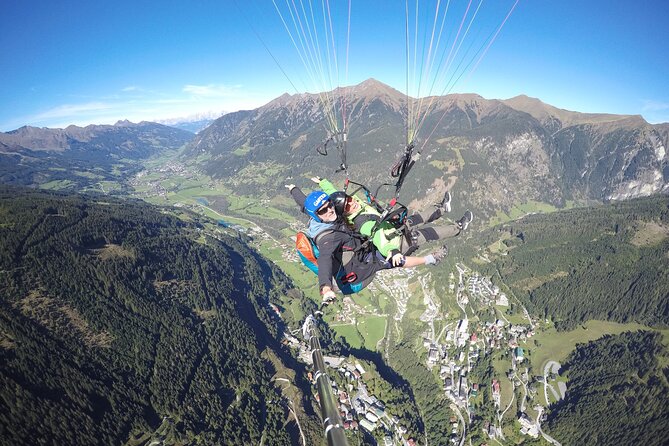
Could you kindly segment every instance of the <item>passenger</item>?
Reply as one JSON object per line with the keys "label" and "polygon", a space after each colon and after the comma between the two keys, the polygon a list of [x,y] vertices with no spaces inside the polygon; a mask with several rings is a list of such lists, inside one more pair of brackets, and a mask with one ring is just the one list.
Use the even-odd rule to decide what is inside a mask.
{"label": "passenger", "polygon": [[395,223],[391,221],[386,221],[377,226],[381,218],[381,214],[376,208],[357,197],[349,195],[336,189],[330,181],[316,176],[310,179],[318,184],[322,190],[330,195],[333,203],[339,214],[343,216],[359,233],[372,238],[373,243],[382,255],[392,257],[399,253],[405,254],[410,251],[414,251],[417,247],[426,242],[435,241],[457,236],[466,229],[473,219],[473,213],[467,210],[461,218],[455,222],[441,225],[431,224],[450,211],[451,194],[447,191],[435,211],[414,214],[407,218],[406,223],[408,231],[398,231]]}
{"label": "passenger", "polygon": [[286,187],[303,212],[310,216],[308,234],[315,242],[319,250],[318,265],[318,280],[320,293],[323,298],[323,303],[328,304],[336,298],[332,279],[337,276],[345,283],[355,283],[361,290],[371,282],[378,271],[395,267],[409,268],[425,264],[436,264],[447,254],[442,250],[438,250],[431,254],[423,257],[406,257],[399,252],[386,258],[371,244],[363,246],[365,238],[348,226],[342,217],[337,215],[329,195],[322,191],[315,191],[306,196],[299,188],[290,183]]}

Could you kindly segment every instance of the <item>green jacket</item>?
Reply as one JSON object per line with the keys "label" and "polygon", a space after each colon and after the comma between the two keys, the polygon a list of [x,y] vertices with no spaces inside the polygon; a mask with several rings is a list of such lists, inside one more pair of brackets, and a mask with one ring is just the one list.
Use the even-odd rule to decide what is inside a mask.
{"label": "green jacket", "polygon": [[[372,237],[372,242],[380,253],[385,257],[399,253],[402,245],[402,236],[390,222],[383,222]],[[360,210],[354,214],[345,217],[347,222],[354,226],[357,231],[366,236],[371,236],[372,230],[375,225],[380,219],[381,214],[375,208],[356,196],[352,196],[360,205]],[[326,179],[322,179],[319,183],[320,188],[327,194],[331,194],[339,190],[331,182]]]}

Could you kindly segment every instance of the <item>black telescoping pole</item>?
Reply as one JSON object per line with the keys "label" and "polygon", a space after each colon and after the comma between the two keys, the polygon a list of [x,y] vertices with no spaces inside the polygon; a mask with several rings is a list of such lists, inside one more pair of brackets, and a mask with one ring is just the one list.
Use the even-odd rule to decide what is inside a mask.
{"label": "black telescoping pole", "polygon": [[312,351],[312,355],[315,371],[315,376],[320,403],[326,438],[329,446],[348,446],[342,420],[334,398],[330,381],[326,370],[326,366],[322,356],[320,344],[313,319],[309,321],[310,315],[305,323],[305,337],[308,336],[309,345]]}

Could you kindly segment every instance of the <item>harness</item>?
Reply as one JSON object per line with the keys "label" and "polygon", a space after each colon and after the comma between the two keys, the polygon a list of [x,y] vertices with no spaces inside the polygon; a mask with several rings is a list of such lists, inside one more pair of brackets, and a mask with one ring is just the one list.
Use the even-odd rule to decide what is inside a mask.
{"label": "harness", "polygon": [[[329,228],[319,232],[313,239],[317,246],[318,244],[318,240],[325,235],[336,232],[346,234],[352,239],[357,239],[361,241],[361,245],[356,248],[354,248],[343,246],[348,249],[342,249],[342,264],[348,264],[356,254],[361,261],[369,252],[376,250],[373,244],[368,244],[369,240],[369,237],[356,232],[342,230],[333,228]],[[344,262],[344,254],[349,254],[346,262]]]}
{"label": "harness", "polygon": [[358,275],[355,270],[346,272],[347,268],[355,258],[361,263],[368,263],[376,257],[376,249],[374,245],[367,242],[368,237],[354,232],[341,230],[341,229],[330,228],[322,231],[313,238],[313,242],[317,245],[319,240],[326,235],[337,232],[345,234],[352,239],[357,239],[363,241],[358,247],[354,248],[344,245],[341,251],[341,264],[337,272],[333,274],[336,283],[340,290],[345,294],[350,294],[358,292],[367,286],[371,281],[373,277],[368,277],[360,282]]}
{"label": "harness", "polygon": [[[402,155],[390,170],[390,177],[398,179],[393,183],[384,183],[378,186],[374,194],[365,185],[350,180],[346,158],[347,138],[347,132],[340,132],[330,135],[322,145],[316,148],[317,152],[326,157],[328,153],[327,148],[329,144],[335,143],[341,160],[340,167],[336,172],[344,171],[346,178],[344,184],[344,192],[350,195],[354,195],[360,191],[364,192],[367,203],[375,208],[381,214],[372,229],[369,236],[362,242],[366,249],[370,249],[369,245],[373,245],[372,240],[377,232],[383,227],[385,223],[390,223],[395,229],[393,236],[401,236],[410,243],[404,255],[411,255],[418,247],[415,243],[407,224],[408,208],[404,205],[398,202],[400,191],[407,176],[415,164],[420,154],[419,151],[414,158],[415,145],[413,141],[407,144]],[[376,197],[383,186],[394,186],[395,190],[394,196],[385,208]],[[351,193],[347,193],[350,185],[354,185],[358,188]],[[386,239],[393,238],[386,235]]]}

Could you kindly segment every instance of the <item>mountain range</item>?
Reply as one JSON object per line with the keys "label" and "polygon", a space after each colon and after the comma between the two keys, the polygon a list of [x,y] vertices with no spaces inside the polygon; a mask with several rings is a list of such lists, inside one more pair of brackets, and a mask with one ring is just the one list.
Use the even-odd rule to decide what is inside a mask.
{"label": "mountain range", "polygon": [[[506,100],[488,100],[474,94],[454,94],[424,99],[423,104],[432,104],[416,141],[422,155],[413,171],[411,184],[407,184],[404,196],[421,198],[427,194],[429,201],[414,200],[411,204],[419,208],[438,198],[449,187],[461,201],[491,217],[497,208],[507,210],[518,203],[535,200],[561,207],[569,200],[602,202],[669,192],[669,160],[666,149],[669,138],[669,124],[651,125],[638,116],[581,113],[558,109],[525,95]],[[185,160],[205,154],[202,168],[212,176],[227,179],[242,192],[258,192],[272,197],[288,177],[319,175],[328,177],[340,163],[333,146],[328,157],[318,156],[315,149],[328,138],[319,95],[310,94],[284,95],[260,108],[227,114],[216,120],[189,143],[183,155]],[[388,171],[405,147],[406,116],[409,104],[405,95],[371,78],[358,85],[328,93],[346,99],[348,114],[347,157],[351,178],[372,186],[389,181]],[[262,184],[248,174],[271,164],[273,173],[263,177]]]}
{"label": "mountain range", "polygon": [[7,184],[34,186],[56,181],[66,181],[80,190],[92,184],[107,180],[118,180],[140,169],[137,162],[170,149],[177,149],[189,141],[194,135],[190,132],[150,122],[132,123],[128,121],[120,121],[113,125],[91,125],[84,127],[70,126],[64,129],[54,129],[30,127],[26,126],[10,132],[0,133],[0,182]]}
{"label": "mountain range", "polygon": [[63,152],[85,148],[88,153],[95,151],[119,157],[144,158],[162,149],[169,148],[175,148],[175,144],[183,144],[189,141],[192,135],[186,132],[164,125],[145,121],[136,124],[126,120],[112,125],[91,125],[84,127],[80,127],[72,125],[64,129],[54,129],[25,126],[13,131],[0,134],[0,152],[5,153],[15,153],[27,150],[36,151]]}
{"label": "mountain range", "polygon": [[[421,155],[400,197],[413,208],[423,208],[438,200],[447,188],[454,192],[456,209],[468,207],[477,209],[479,216],[491,218],[499,211],[507,212],[518,204],[534,200],[562,208],[569,201],[588,203],[631,198],[669,192],[669,124],[650,125],[641,116],[581,113],[559,109],[524,95],[506,100],[488,100],[472,93],[425,98],[419,102],[372,78],[355,86],[337,89],[326,94],[346,99],[348,121],[347,162],[351,179],[374,187],[393,181],[388,172],[406,145],[407,112],[412,104],[425,113],[423,124],[415,141]],[[326,158],[316,153],[328,137],[320,95],[312,94],[282,95],[260,108],[224,114],[197,134],[146,121],[135,125],[123,120],[112,126],[69,127],[65,129],[43,129],[28,127],[0,134],[1,181],[6,183],[32,185],[68,178],[80,185],[88,181],[81,175],[74,179],[63,171],[86,170],[104,176],[115,170],[115,178],[137,171],[128,160],[141,160],[168,149],[184,147],[181,161],[193,164],[213,177],[222,179],[237,192],[272,197],[283,192],[281,186],[290,178],[306,178],[315,175],[344,179],[337,171],[341,161],[333,144]]]}
{"label": "mountain range", "polygon": [[[284,294],[306,303],[278,269],[249,247],[246,236],[207,233],[197,216],[112,197],[69,195],[2,186],[1,191],[0,260],[0,372],[3,440],[13,443],[113,444],[297,444],[301,434],[289,411],[298,410],[309,445],[318,443],[322,433],[303,369],[281,343],[282,326],[269,303],[279,305]],[[420,156],[401,194],[416,209],[432,205],[448,189],[454,192],[454,212],[470,206],[479,218],[491,218],[529,200],[552,204],[616,202],[546,215],[533,215],[449,242],[452,259],[465,252],[488,275],[501,280],[530,311],[566,330],[593,319],[667,327],[667,203],[662,195],[669,193],[669,124],[650,125],[638,116],[578,113],[559,109],[522,95],[508,100],[488,100],[473,94],[427,98],[421,107],[430,109],[416,143]],[[196,135],[156,123],[42,129],[26,127],[0,135],[0,183],[46,187],[58,181],[75,190],[108,180],[123,181],[141,169],[148,158],[181,149],[180,160],[218,179],[234,192],[268,199],[285,193],[285,181],[305,185],[309,176],[320,175],[342,181],[336,147],[328,147],[328,157],[316,154],[328,136],[319,95],[284,95],[257,109],[225,114]],[[573,395],[587,395],[580,401],[571,398],[553,413],[550,427],[563,438],[579,438],[600,420],[586,412],[608,409],[608,402],[589,390],[590,382],[619,405],[610,418],[652,409],[628,436],[644,433],[651,423],[660,433],[666,424],[666,371],[640,348],[630,349],[616,374],[626,377],[641,362],[651,371],[625,389],[625,400],[616,397],[616,389],[624,380],[611,380],[607,364],[627,345],[651,346],[652,355],[662,348],[660,339],[620,338],[577,354],[597,360],[580,371],[578,357],[566,363],[572,377],[584,376]],[[332,93],[346,98],[349,113],[348,156],[351,178],[373,186],[391,180],[387,173],[406,145],[405,126],[410,103],[403,94],[373,79]],[[423,410],[427,427],[447,427],[447,405],[434,398],[435,379],[419,360],[412,336],[394,347],[387,365],[401,370]],[[648,376],[655,384],[645,395],[658,400],[651,406],[635,398]],[[408,323],[404,331],[420,336],[421,324]],[[271,207],[290,209],[286,199],[273,201]],[[277,375],[295,386],[275,385]]]}

